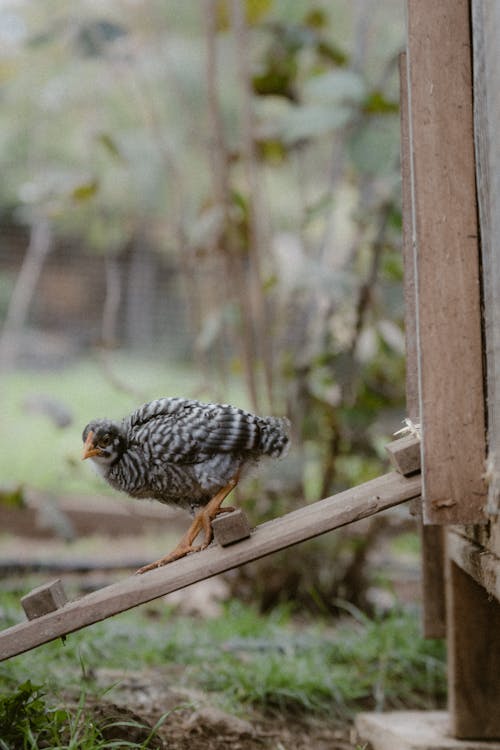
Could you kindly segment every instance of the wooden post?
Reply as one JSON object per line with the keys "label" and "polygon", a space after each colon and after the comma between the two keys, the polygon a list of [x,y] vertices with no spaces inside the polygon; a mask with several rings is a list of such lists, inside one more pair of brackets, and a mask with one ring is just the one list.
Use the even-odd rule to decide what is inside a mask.
{"label": "wooden post", "polygon": [[448,646],[449,690],[449,706],[453,735],[462,739],[500,739],[500,712],[499,708],[500,686],[500,602],[494,598],[477,582],[454,562],[450,560],[448,578],[449,626]]}
{"label": "wooden post", "polygon": [[473,135],[470,12],[468,0],[408,0],[409,115],[414,201],[413,227],[416,250],[417,330],[419,369],[420,416],[422,427],[423,503],[424,524],[476,523],[485,522],[486,486],[483,478],[485,467],[485,417],[483,383],[478,234]]}
{"label": "wooden post", "polygon": [[[408,417],[415,423],[420,423],[420,403],[418,370],[417,313],[416,286],[415,282],[416,246],[414,242],[413,216],[416,212],[413,202],[413,186],[408,99],[409,95],[408,82],[408,65],[406,53],[401,53],[399,61],[400,88],[402,198],[403,246],[406,354],[406,400]],[[441,638],[445,636],[446,630],[445,588],[444,577],[444,536],[440,526],[423,525],[420,499],[418,518],[422,551],[422,624],[424,636],[428,638]]]}
{"label": "wooden post", "polygon": [[477,187],[478,191],[483,279],[485,342],[487,370],[488,410],[488,513],[499,518],[500,512],[500,287],[500,137],[498,126],[500,115],[500,78],[498,62],[500,58],[500,8],[498,4],[479,0],[472,0],[474,92],[474,110]]}
{"label": "wooden post", "polygon": [[[408,0],[408,64],[410,141],[412,158],[413,220],[417,306],[417,342],[419,362],[419,388],[422,441],[423,523],[440,525],[461,524],[465,534],[465,524],[486,524],[487,489],[485,483],[486,445],[479,246],[475,173],[471,36],[471,9],[469,0]],[[453,733],[460,738],[490,739],[499,735],[498,702],[499,676],[498,601],[490,601],[485,589],[448,557],[446,596],[449,667],[449,706]]]}

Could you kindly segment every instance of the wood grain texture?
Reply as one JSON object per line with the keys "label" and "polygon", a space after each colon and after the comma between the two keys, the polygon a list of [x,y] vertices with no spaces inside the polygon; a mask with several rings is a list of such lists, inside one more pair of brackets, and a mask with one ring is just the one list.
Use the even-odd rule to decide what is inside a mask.
{"label": "wood grain texture", "polygon": [[21,653],[37,646],[131,608],[217,574],[366,517],[418,496],[421,490],[420,476],[405,478],[397,473],[390,473],[357,487],[301,508],[257,527],[250,538],[232,546],[223,548],[213,545],[207,549],[140,576],[133,576],[86,596],[34,621],[19,624],[0,633],[0,661]]}
{"label": "wood grain texture", "polygon": [[234,511],[222,514],[213,519],[212,526],[215,541],[222,546],[227,546],[247,538],[251,535],[251,529],[247,518],[244,512],[240,509],[235,509]]}
{"label": "wood grain texture", "polygon": [[[415,211],[413,204],[413,186],[412,163],[410,142],[408,61],[406,53],[402,53],[399,60],[400,90],[402,200],[404,285],[406,348],[406,387],[407,415],[415,423],[420,423],[420,398],[419,394],[416,287],[415,281],[416,245],[414,241],[413,218]],[[422,525],[422,511],[418,515],[422,552],[422,623],[423,633],[426,638],[443,638],[446,633],[446,615],[444,569],[444,537],[440,526]]]}
{"label": "wood grain texture", "polygon": [[406,372],[406,406],[407,416],[415,423],[420,423],[419,405],[416,305],[415,270],[413,236],[412,183],[408,98],[407,54],[402,52],[399,58],[400,101],[400,128],[401,132],[400,149],[402,188],[402,240],[404,279],[403,287],[405,310],[404,316],[405,326]]}
{"label": "wood grain texture", "polygon": [[491,597],[485,589],[451,559],[447,579],[449,612],[448,629],[449,708],[452,734],[459,739],[500,739],[500,715],[499,706],[500,674],[500,602]]}
{"label": "wood grain texture", "polygon": [[21,598],[21,604],[29,620],[32,620],[64,606],[68,600],[61,580],[57,579],[50,582],[40,585]]}
{"label": "wood grain texture", "polygon": [[[500,603],[500,558],[496,555],[487,551],[481,546],[453,530],[447,533],[447,549],[450,559],[461,568],[486,590],[489,595],[494,597]],[[499,673],[499,694],[500,692],[500,671]]]}
{"label": "wood grain texture", "polygon": [[488,513],[494,517],[500,514],[500,193],[500,133],[498,127],[500,116],[500,75],[498,62],[500,58],[500,5],[482,0],[472,0],[474,104],[474,125],[476,169],[481,245],[486,355],[488,422]]}
{"label": "wood grain texture", "polygon": [[423,515],[426,524],[480,523],[485,521],[486,487],[483,479],[486,449],[482,359],[479,260],[473,133],[470,21],[468,0],[408,0],[409,113],[413,184],[413,226],[416,251],[417,333],[419,352],[419,386],[422,435]]}
{"label": "wood grain texture", "polygon": [[420,446],[420,440],[412,436],[405,436],[386,445],[385,448],[392,466],[397,471],[404,476],[408,476],[414,473],[419,472],[421,467]]}

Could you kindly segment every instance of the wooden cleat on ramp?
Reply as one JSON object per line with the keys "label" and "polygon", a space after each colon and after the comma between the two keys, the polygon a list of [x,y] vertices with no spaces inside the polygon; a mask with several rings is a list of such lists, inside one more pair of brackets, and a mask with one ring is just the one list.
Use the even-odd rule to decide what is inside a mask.
{"label": "wooden cleat on ramp", "polygon": [[21,598],[21,603],[28,620],[33,620],[63,607],[68,601],[61,579],[56,579],[50,582],[40,585]]}
{"label": "wooden cleat on ramp", "polygon": [[251,529],[245,513],[241,509],[237,509],[231,512],[222,514],[212,520],[212,527],[215,541],[220,545],[224,547],[250,537],[251,533]]}
{"label": "wooden cleat on ramp", "polygon": [[421,443],[419,438],[412,435],[409,435],[394,441],[385,446],[390,461],[394,469],[404,476],[409,476],[421,471]]}

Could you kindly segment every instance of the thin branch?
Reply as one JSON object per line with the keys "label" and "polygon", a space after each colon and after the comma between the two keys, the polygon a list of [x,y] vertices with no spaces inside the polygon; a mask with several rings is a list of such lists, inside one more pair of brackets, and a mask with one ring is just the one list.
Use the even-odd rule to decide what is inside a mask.
{"label": "thin branch", "polygon": [[217,82],[217,32],[215,23],[216,13],[216,0],[204,0],[203,6],[204,12],[205,30],[207,41],[206,62],[207,107],[209,122],[209,150],[210,150],[215,203],[222,208],[224,215],[224,235],[221,239],[225,268],[224,291],[218,290],[219,297],[223,299],[225,294],[235,293],[241,315],[241,330],[240,344],[247,386],[253,409],[259,412],[259,402],[255,368],[257,359],[256,355],[252,317],[252,312],[247,291],[247,283],[244,254],[240,252],[240,242],[230,209],[231,205],[231,196],[227,152],[223,134],[223,121],[220,106]]}
{"label": "thin branch", "polygon": [[352,356],[356,348],[359,338],[364,326],[365,320],[373,298],[373,290],[377,280],[381,257],[385,244],[385,238],[389,219],[392,209],[390,201],[380,208],[379,223],[376,236],[372,246],[372,256],[370,268],[368,275],[359,290],[358,299],[356,307],[353,337],[350,345],[349,352]]}
{"label": "thin branch", "polygon": [[102,339],[98,359],[103,374],[115,390],[125,393],[136,401],[147,401],[147,394],[132,386],[116,375],[113,368],[109,352],[117,347],[118,341],[118,318],[122,294],[122,280],[119,265],[116,257],[107,256],[105,260],[106,274],[106,294],[104,302],[101,327]]}
{"label": "thin branch", "polygon": [[49,222],[45,217],[38,217],[33,222],[31,229],[29,244],[11,296],[0,341],[0,366],[5,370],[10,369],[15,362],[19,341],[19,337],[26,323],[37,285],[46,259],[52,247],[52,234]]}
{"label": "thin branch", "polygon": [[241,0],[233,0],[231,17],[241,96],[242,154],[248,188],[250,281],[252,316],[256,331],[257,346],[260,351],[264,374],[269,408],[273,407],[273,382],[271,341],[261,269],[261,250],[264,244],[263,204],[257,171],[257,159],[255,145],[255,119],[249,62],[249,50],[248,29],[245,16],[245,7]]}

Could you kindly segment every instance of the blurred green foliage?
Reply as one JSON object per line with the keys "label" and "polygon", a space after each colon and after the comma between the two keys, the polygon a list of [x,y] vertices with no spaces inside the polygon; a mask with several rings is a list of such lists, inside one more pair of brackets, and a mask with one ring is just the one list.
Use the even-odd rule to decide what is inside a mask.
{"label": "blurred green foliage", "polygon": [[[246,389],[245,404],[259,411],[288,412],[294,426],[294,489],[289,485],[289,498],[313,499],[374,476],[384,470],[383,444],[404,417],[404,348],[401,280],[397,55],[403,39],[403,17],[398,0],[369,4],[297,0],[248,0],[240,6],[220,0],[204,3],[152,0],[144,7],[114,0],[97,9],[91,0],[69,5],[62,0],[1,7],[6,42],[0,55],[4,102],[0,112],[1,196],[2,215],[30,224],[41,214],[49,218],[55,235],[115,259],[135,241],[169,256],[185,273],[186,306],[191,309],[192,339],[187,367],[225,396],[231,381],[237,378]],[[5,279],[0,279],[0,303],[3,307]],[[135,381],[133,366],[126,365],[125,375]],[[13,403],[6,406],[7,418],[12,422]],[[160,350],[157,357],[168,362],[169,352]],[[167,395],[165,386],[153,395]]]}

